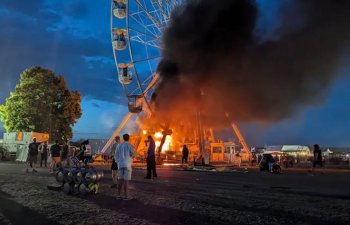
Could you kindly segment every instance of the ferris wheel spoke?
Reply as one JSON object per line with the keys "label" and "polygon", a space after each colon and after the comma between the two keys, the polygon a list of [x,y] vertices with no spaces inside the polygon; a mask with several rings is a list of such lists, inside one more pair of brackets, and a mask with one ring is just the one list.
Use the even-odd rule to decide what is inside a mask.
{"label": "ferris wheel spoke", "polygon": [[140,33],[136,31],[132,30],[131,34],[130,38],[131,44],[132,42],[136,42],[149,46],[154,47],[158,49],[160,48],[160,40],[158,39],[151,38],[143,33],[142,32]]}
{"label": "ferris wheel spoke", "polygon": [[128,29],[134,32],[138,34],[136,35],[141,37],[142,36],[146,38],[147,38],[147,37],[152,39],[155,40],[159,41],[160,39],[161,38],[154,35],[140,31],[134,28],[130,28]]}
{"label": "ferris wheel spoke", "polygon": [[154,22],[149,21],[149,19],[145,13],[141,12],[138,12],[131,14],[130,18],[131,18],[133,23],[134,22],[137,24],[129,25],[129,27],[135,27],[135,25],[139,25],[141,27],[146,31],[143,32],[148,32],[153,35],[159,37],[161,36],[161,33],[157,27],[152,23]]}
{"label": "ferris wheel spoke", "polygon": [[154,0],[156,1],[152,2],[152,7],[153,5],[154,10],[159,12],[161,13],[158,13],[160,20],[161,18],[162,24],[164,24],[165,25],[169,19],[169,17],[166,13],[163,8],[162,1],[160,0]]}
{"label": "ferris wheel spoke", "polygon": [[138,43],[148,46],[159,49],[160,47],[160,46],[157,42],[153,41],[145,41],[141,39],[138,37],[132,37],[134,38],[130,39],[131,40]]}
{"label": "ferris wheel spoke", "polygon": [[[147,85],[149,86],[146,89],[145,87],[144,94],[150,93],[149,92],[149,90],[153,88],[157,83],[159,81],[160,77],[158,73],[156,73],[150,77],[150,80]],[[146,85],[145,83],[144,85]]]}
{"label": "ferris wheel spoke", "polygon": [[151,60],[157,59],[161,57],[159,56],[155,56],[157,57],[152,57],[139,60],[135,61],[134,60],[134,64],[144,62]]}
{"label": "ferris wheel spoke", "polygon": [[159,49],[160,47],[160,46],[157,42],[153,41],[145,41],[141,39],[138,37],[132,37],[130,40],[137,42],[141,44],[142,44],[152,47]]}
{"label": "ferris wheel spoke", "polygon": [[162,25],[160,21],[155,18],[147,9],[140,1],[141,0],[134,0],[138,5],[146,14],[149,19],[154,23],[154,26],[155,24],[157,28],[161,31],[161,29]]}
{"label": "ferris wheel spoke", "polygon": [[166,0],[165,3],[166,1],[165,8],[166,6],[166,11],[170,18],[170,16],[171,12],[177,7],[182,4],[183,1],[173,0]]}
{"label": "ferris wheel spoke", "polygon": [[143,91],[138,87],[132,90],[132,91],[127,94],[129,95],[143,95]]}
{"label": "ferris wheel spoke", "polygon": [[[149,25],[145,25],[145,23],[141,17],[139,17],[141,16],[136,14],[131,16],[132,20],[134,21],[140,26],[144,29],[145,29],[145,32],[142,32],[133,27],[130,26],[127,28],[132,29],[140,33],[144,33],[158,39],[160,38],[160,36],[156,30],[154,30],[154,27]],[[136,18],[136,16],[138,17],[140,18]]]}
{"label": "ferris wheel spoke", "polygon": [[166,15],[164,10],[160,7],[158,3],[159,0],[142,0],[144,5],[148,12],[160,22],[162,27],[165,27],[166,25],[166,19],[167,15]]}

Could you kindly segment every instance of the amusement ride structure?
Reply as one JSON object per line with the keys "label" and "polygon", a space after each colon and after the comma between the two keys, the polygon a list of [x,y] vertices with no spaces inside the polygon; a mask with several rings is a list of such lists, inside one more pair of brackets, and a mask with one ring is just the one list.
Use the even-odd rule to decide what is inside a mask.
{"label": "amusement ride structure", "polygon": [[114,137],[119,134],[122,129],[133,116],[143,114],[147,117],[151,116],[152,110],[150,106],[150,101],[153,90],[159,79],[159,74],[156,73],[157,67],[160,60],[161,40],[163,32],[170,20],[171,12],[178,6],[182,4],[183,0],[111,0],[111,37],[115,62],[118,72],[118,79],[128,100],[128,106],[129,112],[119,126],[102,150],[101,153],[105,152],[113,140]]}
{"label": "amusement ride structure", "polygon": [[[128,100],[128,113],[113,134],[100,153],[104,154],[113,141],[114,137],[118,135],[131,118],[137,119],[138,117],[149,118],[152,114],[152,108],[150,102],[153,91],[160,79],[157,69],[158,64],[162,58],[160,57],[162,46],[162,35],[168,24],[172,11],[183,4],[185,0],[111,0],[111,38],[114,58],[117,70],[118,79]],[[236,124],[230,121],[235,134],[244,150],[250,154],[250,150]],[[162,133],[162,143],[158,151],[160,152],[167,135],[171,135],[172,132],[167,132],[165,128]],[[226,114],[227,119],[230,120],[229,115]],[[200,145],[198,150],[202,151]],[[140,139],[136,145],[139,145]],[[199,133],[196,137],[200,137]]]}

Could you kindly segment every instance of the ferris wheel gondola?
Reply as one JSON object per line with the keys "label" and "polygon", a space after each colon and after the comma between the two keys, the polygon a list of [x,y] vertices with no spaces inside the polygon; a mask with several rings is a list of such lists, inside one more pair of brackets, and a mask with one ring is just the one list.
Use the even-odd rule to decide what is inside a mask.
{"label": "ferris wheel gondola", "polygon": [[127,31],[128,30],[124,29],[113,28],[112,31],[113,36],[112,43],[113,49],[118,51],[125,50],[127,46],[127,42],[125,37],[127,36]]}
{"label": "ferris wheel gondola", "polygon": [[127,0],[114,0],[114,4],[112,10],[114,16],[120,19],[124,19],[126,16],[126,8]]}

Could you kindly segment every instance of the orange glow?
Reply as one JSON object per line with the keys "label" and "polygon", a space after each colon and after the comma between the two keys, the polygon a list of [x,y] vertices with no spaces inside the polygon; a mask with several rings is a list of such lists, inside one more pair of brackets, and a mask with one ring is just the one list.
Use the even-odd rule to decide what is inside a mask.
{"label": "orange glow", "polygon": [[166,138],[165,142],[163,146],[163,150],[165,151],[167,150],[171,150],[173,146],[172,141],[173,141],[171,136],[168,135]]}
{"label": "orange glow", "polygon": [[[171,136],[167,135],[164,143],[162,149],[162,153],[164,153],[164,151],[171,150],[173,147],[173,140]],[[156,147],[157,149],[160,145],[161,141],[161,139],[163,136],[161,132],[156,132],[154,136],[156,139],[155,141]]]}
{"label": "orange glow", "polygon": [[147,132],[148,131],[144,130],[142,131],[145,136],[147,133]]}
{"label": "orange glow", "polygon": [[163,163],[164,166],[180,166],[184,164],[178,163]]}
{"label": "orange glow", "polygon": [[158,139],[162,138],[163,136],[161,132],[156,132],[158,133],[155,133],[154,137]]}

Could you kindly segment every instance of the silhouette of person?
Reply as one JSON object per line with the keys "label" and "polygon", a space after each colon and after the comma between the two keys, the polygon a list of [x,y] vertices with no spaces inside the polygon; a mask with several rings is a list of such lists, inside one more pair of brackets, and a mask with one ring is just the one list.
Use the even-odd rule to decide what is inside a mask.
{"label": "silhouette of person", "polygon": [[149,135],[148,138],[148,148],[146,161],[147,165],[147,174],[145,178],[146,179],[151,179],[151,174],[153,174],[153,177],[156,178],[157,176],[156,170],[155,153],[155,143],[152,137],[152,136]]}
{"label": "silhouette of person", "polygon": [[314,147],[314,152],[313,163],[312,172],[315,168],[317,164],[318,165],[322,168],[323,168],[323,172],[324,172],[323,161],[322,153],[320,148],[318,144],[315,144]]}
{"label": "silhouette of person", "polygon": [[185,161],[186,164],[188,161],[188,159],[189,151],[186,145],[183,146],[182,155],[182,165]]}

